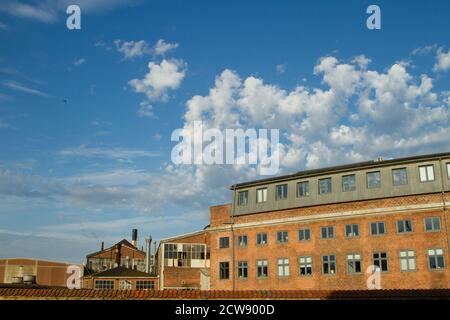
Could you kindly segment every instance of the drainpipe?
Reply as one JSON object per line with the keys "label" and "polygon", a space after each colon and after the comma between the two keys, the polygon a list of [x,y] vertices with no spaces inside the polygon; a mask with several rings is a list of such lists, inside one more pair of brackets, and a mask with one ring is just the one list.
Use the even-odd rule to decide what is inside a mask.
{"label": "drainpipe", "polygon": [[448,252],[450,252],[450,243],[449,236],[448,231],[449,233],[448,224],[448,219],[447,215],[445,194],[444,179],[444,174],[442,168],[442,159],[443,158],[439,157],[439,166],[441,185],[441,194],[443,206],[444,222],[445,223],[446,235],[447,244]]}
{"label": "drainpipe", "polygon": [[232,242],[232,291],[235,291],[235,242],[234,228],[235,218],[235,212],[236,192],[236,186],[233,186],[233,193],[232,212],[231,226]]}

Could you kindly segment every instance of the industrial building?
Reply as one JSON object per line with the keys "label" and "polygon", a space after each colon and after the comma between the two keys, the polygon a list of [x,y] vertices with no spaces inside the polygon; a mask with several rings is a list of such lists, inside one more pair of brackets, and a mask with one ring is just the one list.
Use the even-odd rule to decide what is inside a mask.
{"label": "industrial building", "polygon": [[379,159],[360,163],[299,172],[294,174],[232,185],[233,204],[211,207],[208,232],[211,250],[210,290],[302,290],[309,289],[332,290],[366,290],[368,277],[375,271],[380,275],[379,289],[425,289],[450,288],[448,207],[450,203],[450,153],[443,153],[388,160]]}
{"label": "industrial building", "polygon": [[77,274],[80,278],[83,276],[84,266],[71,263],[51,261],[41,259],[19,258],[12,258],[10,259],[0,259],[0,284],[8,284],[20,286],[23,285],[34,285],[46,287],[67,287],[67,282],[69,278],[73,273],[73,268],[78,266],[79,274]]}
{"label": "industrial building", "polygon": [[86,258],[86,271],[83,280],[83,288],[92,289],[110,289],[133,290],[157,290],[159,286],[156,274],[156,262],[155,255],[152,251],[152,241],[151,237],[145,239],[146,243],[146,250],[138,249],[138,230],[133,228],[131,244],[126,238],[122,240],[110,247],[104,249],[104,243],[102,242],[100,251],[88,254]]}
{"label": "industrial building", "polygon": [[160,289],[192,289],[210,290],[210,257],[209,232],[205,229],[200,231],[160,240],[157,256],[158,265],[159,285]]}

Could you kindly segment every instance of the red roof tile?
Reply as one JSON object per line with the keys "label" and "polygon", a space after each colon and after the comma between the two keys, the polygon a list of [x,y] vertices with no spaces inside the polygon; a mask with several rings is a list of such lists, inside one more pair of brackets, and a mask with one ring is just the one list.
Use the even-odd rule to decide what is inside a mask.
{"label": "red roof tile", "polygon": [[297,290],[279,291],[275,290],[257,291],[211,291],[189,290],[168,290],[160,291],[156,290],[142,291],[122,290],[66,289],[4,288],[0,288],[0,298],[9,299],[75,299],[390,299],[413,298],[450,298],[450,289],[432,289],[428,290],[424,289],[410,290],[359,290],[337,291],[313,290]]}

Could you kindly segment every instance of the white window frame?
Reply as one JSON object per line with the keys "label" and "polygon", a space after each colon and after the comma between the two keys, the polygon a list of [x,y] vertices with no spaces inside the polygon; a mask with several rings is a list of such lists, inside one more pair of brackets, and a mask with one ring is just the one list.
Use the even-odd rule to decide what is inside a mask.
{"label": "white window frame", "polygon": [[[313,271],[312,264],[312,257],[310,256],[302,256],[300,257],[299,258],[299,275],[302,276],[312,276]],[[302,272],[302,268],[305,272],[303,275]],[[310,271],[308,274],[308,270]]]}
{"label": "white window frame", "polygon": [[430,165],[423,165],[419,166],[419,178],[420,182],[430,182],[435,180],[435,176],[434,165],[432,164],[428,164]]}
{"label": "white window frame", "polygon": [[267,188],[258,188],[256,191],[256,202],[259,203],[263,203],[267,202]]}
{"label": "white window frame", "polygon": [[[412,271],[416,271],[417,266],[416,261],[416,255],[414,250],[405,249],[399,251],[400,271],[405,272]],[[406,264],[405,266],[403,265]]]}
{"label": "white window frame", "polygon": [[[357,253],[349,253],[351,254],[347,254],[347,273],[350,274],[358,274],[362,273],[362,263],[361,254]],[[354,271],[350,271],[350,262],[352,262]],[[356,264],[359,263],[359,271],[356,271]]]}
{"label": "white window frame", "polygon": [[290,275],[290,265],[289,258],[278,258],[277,268],[279,277],[289,277]]}
{"label": "white window frame", "polygon": [[[256,261],[257,269],[257,278],[268,278],[268,260],[264,259],[261,259]],[[261,267],[262,269],[262,270],[266,269],[266,274],[264,275],[259,275],[259,271]]]}

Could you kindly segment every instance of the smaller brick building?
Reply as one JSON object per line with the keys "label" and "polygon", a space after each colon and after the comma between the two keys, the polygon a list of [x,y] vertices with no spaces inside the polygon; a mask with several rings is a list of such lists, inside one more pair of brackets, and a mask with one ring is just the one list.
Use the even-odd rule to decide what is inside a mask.
{"label": "smaller brick building", "polygon": [[95,289],[100,290],[104,289],[135,290],[158,290],[158,277],[149,274],[144,272],[120,266],[115,268],[103,271],[87,276],[83,277],[83,288],[88,289]]}
{"label": "smaller brick building", "polygon": [[87,255],[86,267],[89,274],[91,274],[115,268],[116,267],[121,266],[140,271],[145,271],[145,261],[146,253],[135,246],[125,239],[106,249],[103,248],[99,251]]}
{"label": "smaller brick building", "polygon": [[27,279],[34,279],[29,281],[41,286],[60,287],[67,287],[67,280],[72,274],[69,269],[69,267],[78,267],[80,271],[80,276],[83,276],[84,266],[70,263],[44,260],[40,259],[20,258],[12,258],[10,259],[0,259],[0,283],[9,284],[27,282]]}
{"label": "smaller brick building", "polygon": [[157,256],[157,265],[160,284],[159,289],[196,289],[209,290],[210,269],[210,257],[209,234],[206,229],[200,231],[160,240]]}

